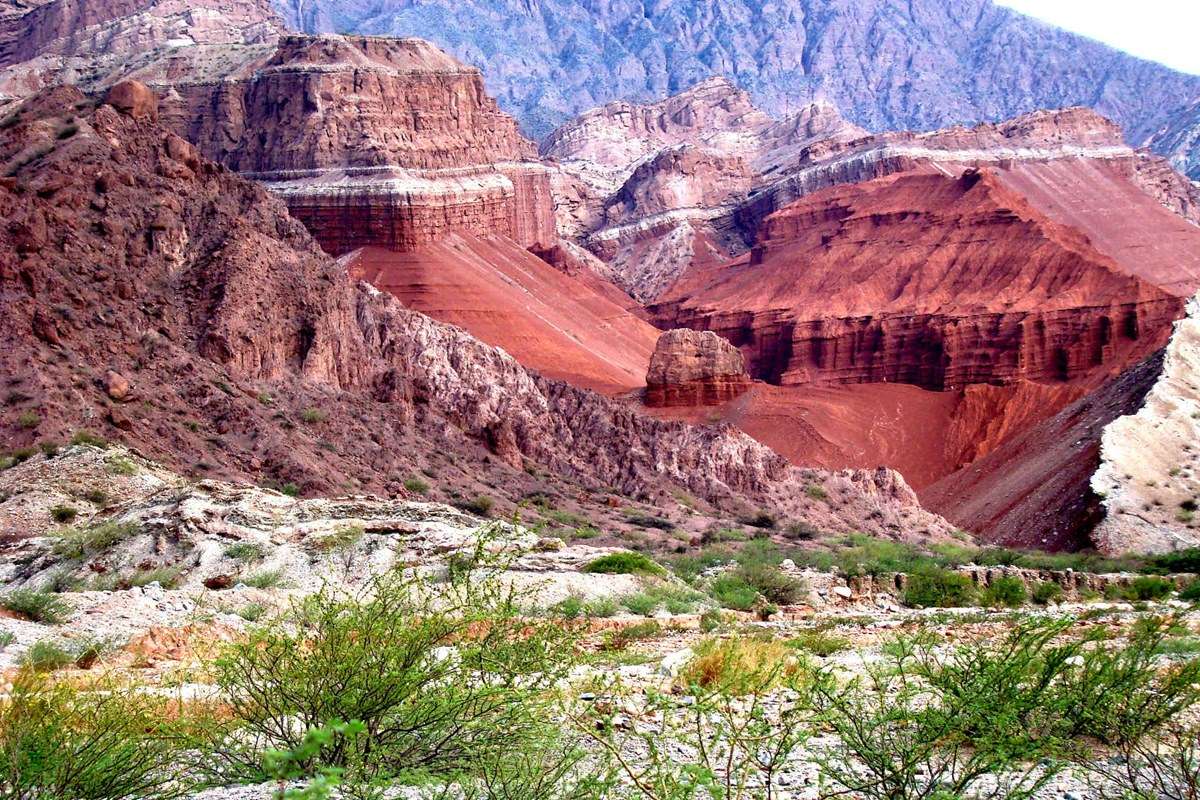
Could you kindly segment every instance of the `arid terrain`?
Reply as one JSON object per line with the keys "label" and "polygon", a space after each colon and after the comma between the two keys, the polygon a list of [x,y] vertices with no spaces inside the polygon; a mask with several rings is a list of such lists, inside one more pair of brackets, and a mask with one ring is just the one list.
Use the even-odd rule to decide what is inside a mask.
{"label": "arid terrain", "polygon": [[979,0],[894,5],[878,0],[609,4],[207,0],[0,0],[0,797],[18,800],[452,800],[1196,800],[1200,793],[1200,183],[1194,182],[1200,81]]}

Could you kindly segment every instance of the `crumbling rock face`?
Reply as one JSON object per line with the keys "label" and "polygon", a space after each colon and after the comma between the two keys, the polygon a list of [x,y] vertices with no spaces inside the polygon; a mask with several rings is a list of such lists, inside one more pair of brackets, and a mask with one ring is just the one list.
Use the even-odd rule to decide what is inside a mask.
{"label": "crumbling rock face", "polygon": [[653,407],[714,405],[729,401],[746,391],[750,384],[741,352],[726,340],[709,331],[700,332],[684,329],[666,331],[658,339],[646,377],[645,403]]}
{"label": "crumbling rock face", "polygon": [[1043,216],[991,172],[969,172],[956,179],[937,173],[911,173],[817,193],[770,217],[753,252],[733,263],[691,269],[652,310],[658,325],[715,331],[743,349],[751,376],[782,385],[899,382],[940,390],[979,383],[1070,381],[1124,367],[1161,347],[1182,304],[1179,298],[1126,272],[1091,246],[1086,237]]}
{"label": "crumbling rock face", "polygon": [[283,199],[329,253],[339,255],[367,244],[403,250],[433,242],[449,231],[502,234],[526,246],[554,241],[548,170],[535,163],[535,147],[521,136],[513,119],[500,111],[484,90],[481,74],[418,39],[284,36],[273,56],[250,76],[218,88],[223,97],[214,109],[212,86],[182,87],[173,115],[206,155],[264,183]]}
{"label": "crumbling rock face", "polygon": [[[691,263],[691,244],[681,248],[680,242],[703,235],[723,258],[734,254],[708,220],[729,216],[754,186],[813,142],[860,138],[864,132],[845,121],[829,103],[814,103],[779,121],[755,108],[748,95],[725,78],[711,78],[666,99],[643,105],[620,101],[589,111],[555,131],[542,144],[542,153],[558,162],[554,178],[558,232],[582,244],[608,262],[619,284],[638,299],[653,299]],[[648,271],[644,265],[650,259],[660,266]],[[647,284],[647,273],[663,275]]]}
{"label": "crumbling rock face", "polygon": [[1101,438],[1110,422],[1137,410],[1158,376],[1163,359],[1157,353],[1041,421],[1018,430],[979,459],[921,491],[922,500],[965,529],[975,532],[982,540],[1010,547],[1056,550],[1079,550],[1093,547],[1092,532],[1104,515],[1100,497],[1091,490],[1092,478],[1100,464]]}
{"label": "crumbling rock face", "polygon": [[1091,537],[1099,550],[1111,553],[1138,552],[1160,553],[1200,545],[1200,525],[1195,518],[1200,496],[1200,381],[1200,302],[1194,299],[1189,304],[1187,317],[1177,322],[1159,374],[1138,410],[1114,420],[1103,430],[1099,466],[1091,480],[1091,488],[1103,501],[1105,516]]}
{"label": "crumbling rock face", "polygon": [[[9,176],[0,186],[0,292],[0,370],[6,375],[10,409],[0,429],[7,450],[88,428],[136,447],[148,456],[188,472],[294,483],[310,494],[341,487],[403,494],[402,478],[423,466],[473,492],[470,479],[485,478],[503,493],[529,490],[528,463],[580,491],[605,486],[653,499],[678,486],[710,502],[768,507],[828,530],[855,530],[902,535],[942,535],[949,526],[920,508],[912,491],[891,472],[803,473],[748,437],[725,428],[700,429],[646,418],[631,407],[528,372],[507,354],[400,305],[395,299],[352,279],[264,189],[205,159],[175,134],[104,105],[92,110],[76,90],[60,89],[27,103],[18,121],[0,133],[0,165]],[[113,403],[102,380],[110,369],[137,386],[138,403]],[[808,504],[800,487],[821,480],[837,504]],[[60,136],[67,108],[73,109],[75,130]]]}
{"label": "crumbling rock face", "polygon": [[0,9],[0,103],[12,98],[22,98],[56,83],[73,83],[88,91],[100,91],[121,80],[133,77],[149,83],[216,83],[251,68],[269,55],[284,27],[267,2],[260,0],[209,0],[200,4],[177,0],[51,0],[44,2],[13,4]]}

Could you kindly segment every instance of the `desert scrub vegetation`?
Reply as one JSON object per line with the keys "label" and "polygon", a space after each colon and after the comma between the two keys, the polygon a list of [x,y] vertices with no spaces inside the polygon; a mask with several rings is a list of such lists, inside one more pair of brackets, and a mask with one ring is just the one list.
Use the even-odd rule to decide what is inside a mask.
{"label": "desert scrub vegetation", "polygon": [[644,554],[635,552],[618,552],[605,555],[592,560],[582,568],[583,572],[609,574],[653,575],[658,576],[664,575],[666,571],[662,566]]}
{"label": "desert scrub vegetation", "polygon": [[188,789],[182,743],[193,736],[196,719],[185,722],[166,699],[135,691],[107,677],[84,686],[26,669],[17,675],[7,696],[0,701],[0,792],[15,800],[38,798],[78,798],[82,800],[168,800],[183,795]]}
{"label": "desert scrub vegetation", "polygon": [[56,594],[46,591],[27,588],[11,589],[0,595],[0,607],[34,621],[49,624],[57,624],[67,621],[73,608],[66,600]]}
{"label": "desert scrub vegetation", "polygon": [[455,507],[480,517],[487,518],[491,516],[492,510],[494,505],[494,501],[491,497],[484,495],[479,495],[473,498],[464,500],[459,500],[454,502]]}
{"label": "desert scrub vegetation", "polygon": [[295,602],[269,625],[257,625],[245,639],[229,646],[216,664],[216,681],[228,703],[231,717],[227,730],[204,760],[220,770],[222,779],[264,780],[263,757],[268,752],[301,747],[307,732],[336,719],[362,723],[361,735],[339,738],[321,753],[321,764],[341,770],[346,781],[357,786],[375,785],[415,774],[448,777],[472,770],[480,760],[504,751],[517,751],[547,730],[553,687],[574,662],[574,636],[563,625],[522,615],[522,599],[501,582],[478,551],[476,568],[440,581],[410,573],[388,573],[358,592],[346,593],[330,587]]}
{"label": "desert scrub vegetation", "polygon": [[935,567],[924,567],[908,576],[908,580],[903,593],[903,601],[905,605],[916,608],[947,607],[960,607],[973,605],[977,597],[976,589],[969,577],[949,570]]}
{"label": "desert scrub vegetation", "polygon": [[80,528],[74,527],[63,529],[56,534],[52,549],[55,554],[66,559],[76,559],[100,553],[139,534],[140,530],[136,524],[126,523],[107,522],[101,524]]}

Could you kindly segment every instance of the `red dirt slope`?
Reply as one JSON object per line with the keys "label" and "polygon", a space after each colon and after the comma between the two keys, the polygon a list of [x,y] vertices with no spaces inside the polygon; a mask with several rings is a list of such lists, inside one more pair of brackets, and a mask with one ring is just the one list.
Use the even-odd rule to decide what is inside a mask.
{"label": "red dirt slope", "polygon": [[349,257],[351,272],[399,298],[406,306],[465,329],[480,340],[502,348],[523,364],[548,376],[602,392],[618,393],[642,386],[659,331],[627,310],[629,299],[612,286],[582,271],[578,276],[565,274],[505,237],[452,233],[442,240],[411,252],[401,253],[373,247],[358,250]]}

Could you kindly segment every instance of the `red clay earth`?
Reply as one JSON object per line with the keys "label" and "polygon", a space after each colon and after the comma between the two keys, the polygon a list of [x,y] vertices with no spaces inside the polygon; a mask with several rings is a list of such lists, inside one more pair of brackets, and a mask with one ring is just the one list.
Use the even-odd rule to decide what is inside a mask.
{"label": "red clay earth", "polygon": [[482,237],[456,233],[404,254],[372,246],[355,251],[348,259],[350,273],[399,298],[405,306],[462,328],[485,343],[501,347],[525,366],[552,378],[613,395],[642,386],[659,331],[625,309],[630,298],[613,297],[620,291],[585,273],[569,276],[506,238],[495,236]]}

